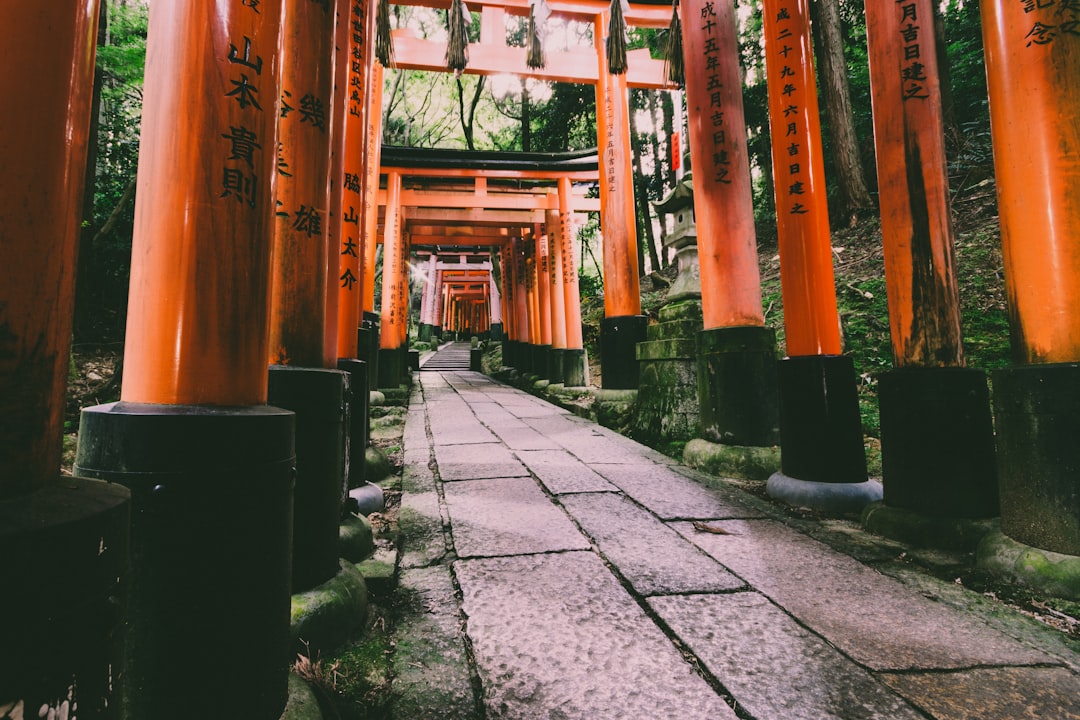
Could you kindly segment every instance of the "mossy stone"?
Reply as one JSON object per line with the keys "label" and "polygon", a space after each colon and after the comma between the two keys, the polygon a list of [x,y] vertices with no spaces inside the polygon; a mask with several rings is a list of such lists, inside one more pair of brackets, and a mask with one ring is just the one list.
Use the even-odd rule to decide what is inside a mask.
{"label": "mossy stone", "polygon": [[722,445],[697,438],[688,442],[684,450],[683,461],[688,465],[713,475],[741,478],[752,480],[766,480],[780,469],[780,447],[765,447]]}
{"label": "mossy stone", "polygon": [[368,592],[362,575],[352,563],[341,561],[338,574],[324,583],[306,592],[293,595],[291,601],[290,637],[294,654],[302,652],[312,658],[316,652],[324,652],[343,644],[365,621],[368,605]]}

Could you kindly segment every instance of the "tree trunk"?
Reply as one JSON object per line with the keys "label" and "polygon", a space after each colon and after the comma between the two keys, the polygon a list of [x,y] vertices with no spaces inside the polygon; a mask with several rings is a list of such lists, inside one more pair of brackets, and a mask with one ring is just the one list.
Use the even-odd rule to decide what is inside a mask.
{"label": "tree trunk", "polygon": [[934,5],[934,27],[940,90],[943,118],[944,131],[947,139],[953,141],[961,136],[956,120],[954,96],[952,90],[951,68],[948,56],[944,22],[940,7]]}
{"label": "tree trunk", "polygon": [[[670,92],[661,93],[665,100],[662,114],[657,99],[658,92],[652,91],[647,93],[648,107],[654,126],[659,126],[660,130],[649,135],[654,161],[652,187],[658,200],[664,197],[668,190],[668,179],[674,176],[671,163],[671,138],[674,131],[673,124],[674,115]],[[667,266],[667,253],[664,243],[666,239],[666,223],[663,217],[659,217],[660,234],[658,251],[659,255],[659,264],[652,267],[655,271]],[[662,134],[666,141],[662,147],[658,137]]]}
{"label": "tree trunk", "polygon": [[840,198],[839,211],[854,222],[856,211],[873,207],[861,162],[854,125],[846,63],[843,55],[844,43],[839,12],[839,0],[817,0],[811,3],[812,29],[819,68],[819,82],[822,92],[822,102],[830,132]]}
{"label": "tree trunk", "polygon": [[475,151],[474,135],[475,123],[475,111],[480,99],[486,76],[479,75],[468,109],[465,108],[464,93],[464,88],[461,75],[456,80],[459,109],[459,119],[469,151]]}
{"label": "tree trunk", "polygon": [[531,152],[531,100],[525,78],[520,78],[521,82],[521,116],[520,120],[521,136],[521,144],[523,152]]}

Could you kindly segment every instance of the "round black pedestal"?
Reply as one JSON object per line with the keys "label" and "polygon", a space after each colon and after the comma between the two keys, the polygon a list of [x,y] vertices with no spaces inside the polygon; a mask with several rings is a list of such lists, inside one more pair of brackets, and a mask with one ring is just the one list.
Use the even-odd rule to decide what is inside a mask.
{"label": "round black pedestal", "polygon": [[550,359],[553,348],[549,343],[548,345],[537,345],[534,350],[535,356],[534,371],[539,377],[550,381]]}
{"label": "round black pedestal", "polygon": [[368,362],[368,372],[369,390],[378,390],[379,327],[379,315],[372,313],[364,312],[362,324],[358,330],[358,348],[357,357]]}
{"label": "round black pedestal", "polygon": [[1080,555],[1080,399],[1080,363],[1019,366],[993,371],[994,406],[997,429],[997,458],[1000,487],[1002,531],[1022,543],[1042,549],[1074,556]]}
{"label": "round black pedestal", "polygon": [[787,357],[779,362],[781,441],[781,467],[784,476],[802,481],[833,483],[864,483],[867,479],[866,465],[853,364],[850,357],[840,355]]}
{"label": "round black pedestal", "polygon": [[0,707],[22,701],[23,718],[36,718],[42,705],[58,711],[63,703],[78,705],[78,718],[119,719],[118,672],[122,662],[122,615],[129,564],[130,492],[123,486],[67,476],[33,493],[0,501],[0,562],[5,590],[0,596]]}
{"label": "round black pedestal", "polygon": [[961,368],[902,368],[880,374],[878,387],[880,406],[884,500],[887,505],[937,517],[975,518],[992,517],[998,515],[998,491],[994,452],[994,437],[986,375],[982,370]]}
{"label": "round black pedestal", "polygon": [[603,318],[601,322],[600,333],[600,356],[603,389],[636,389],[638,385],[638,363],[636,353],[636,344],[645,340],[648,318],[642,315]]}
{"label": "round black pedestal", "polygon": [[563,359],[566,352],[564,348],[552,348],[548,358],[548,369],[547,376],[552,384],[562,384],[564,380]]}
{"label": "round black pedestal", "polygon": [[378,354],[378,371],[379,375],[377,387],[395,389],[401,385],[407,371],[405,363],[406,357],[403,353],[401,348],[395,349],[379,349]]}
{"label": "round black pedestal", "polygon": [[[218,716],[276,720],[285,706],[290,655],[290,568],[295,468],[293,412],[266,406],[230,408],[113,403],[83,410],[75,473],[116,482],[131,489],[131,565],[122,691],[123,717],[177,719],[211,711]],[[222,668],[243,668],[243,683],[232,672],[207,672],[207,662]]]}
{"label": "round black pedestal", "polygon": [[698,387],[702,439],[727,445],[769,447],[780,443],[779,397],[777,376],[775,331],[762,327],[731,327],[703,330],[698,335]]}
{"label": "round black pedestal", "polygon": [[369,443],[370,433],[369,423],[370,415],[369,409],[370,401],[368,370],[367,364],[364,360],[348,359],[338,359],[338,369],[349,373],[348,394],[346,472],[346,479],[349,488],[359,487],[365,483],[364,473],[366,449]]}

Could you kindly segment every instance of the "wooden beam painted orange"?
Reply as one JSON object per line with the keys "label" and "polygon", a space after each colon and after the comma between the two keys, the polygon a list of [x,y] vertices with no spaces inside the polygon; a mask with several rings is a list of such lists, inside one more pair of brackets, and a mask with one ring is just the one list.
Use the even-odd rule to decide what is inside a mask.
{"label": "wooden beam painted orange", "polygon": [[1075,3],[981,1],[996,179],[1014,360],[1023,363],[1077,362],[1080,358],[1080,322],[1076,319],[1080,300],[1080,83],[1077,76],[1080,65],[1080,12]]}
{"label": "wooden beam painted orange", "polygon": [[258,9],[238,3],[192,0],[153,4],[149,26],[148,47],[122,397],[126,402],[245,406],[265,404],[267,391],[271,232],[274,207],[273,181],[277,165],[276,122],[278,113],[280,0],[263,0]]}
{"label": "wooden beam painted orange", "polygon": [[331,98],[333,75],[334,12],[308,0],[285,0],[285,19],[282,31],[282,108],[278,121],[278,175],[276,182],[272,292],[269,363],[314,368],[325,367],[324,346],[326,299],[327,232],[330,218],[327,180],[332,137]]}
{"label": "wooden beam painted orange", "polygon": [[4,256],[0,268],[0,325],[3,329],[3,356],[0,360],[0,410],[5,414],[4,432],[0,434],[0,499],[26,494],[55,480],[60,466],[66,386],[70,357],[77,238],[80,226],[96,45],[97,2],[8,2],[0,12],[6,36],[0,47],[0,87],[3,97],[17,99],[19,108],[6,114],[0,141],[0,246]]}
{"label": "wooden beam painted orange", "polygon": [[398,297],[406,291],[401,285],[403,275],[401,264],[402,258],[401,247],[403,243],[399,219],[400,207],[397,201],[401,188],[401,176],[391,172],[387,180],[387,218],[384,235],[384,256],[381,303],[380,349],[397,349],[400,335],[400,328],[405,325],[405,318],[400,316]]}
{"label": "wooden beam painted orange", "polygon": [[596,54],[600,80],[596,88],[597,124],[598,139],[601,155],[600,193],[601,207],[601,228],[603,237],[604,297],[605,317],[635,316],[641,313],[638,267],[629,117],[629,102],[625,75],[615,75],[609,72],[604,51],[607,21],[606,15],[598,15],[594,27]]}
{"label": "wooden beam painted orange", "polygon": [[765,46],[772,146],[787,354],[791,356],[836,355],[842,351],[835,292],[817,96],[812,60],[808,0],[764,0]]}
{"label": "wooden beam painted orange", "polygon": [[[649,4],[631,3],[625,15],[628,25],[658,29],[667,28],[671,17],[669,4]],[[547,5],[555,15],[586,21],[591,21],[595,15],[605,11],[610,7],[610,3],[603,0],[551,0]],[[481,0],[469,3],[470,9],[483,8],[502,8],[509,14],[527,17],[529,10],[528,0]],[[433,7],[447,10],[450,4],[449,0],[402,0],[395,5]]]}
{"label": "wooden beam painted orange", "polygon": [[961,337],[960,308],[946,162],[943,119],[932,0],[907,0],[902,4],[866,2],[866,13],[882,233],[892,346],[896,366],[936,367],[964,365]]}
{"label": "wooden beam painted orange", "polygon": [[686,95],[691,158],[694,171],[694,204],[701,278],[703,323],[706,329],[737,326],[764,326],[746,130],[744,118],[735,11],[732,3],[716,3],[706,0],[685,0],[681,3],[686,75]]}

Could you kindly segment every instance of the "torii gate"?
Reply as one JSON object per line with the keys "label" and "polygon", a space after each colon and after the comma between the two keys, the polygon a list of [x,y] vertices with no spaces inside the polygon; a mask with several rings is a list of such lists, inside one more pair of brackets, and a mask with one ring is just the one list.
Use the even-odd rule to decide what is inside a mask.
{"label": "torii gate", "polygon": [[[586,384],[587,363],[582,342],[580,306],[572,241],[573,214],[600,210],[599,202],[573,190],[573,183],[597,183],[599,171],[595,153],[471,153],[390,148],[383,151],[382,168],[389,179],[387,189],[379,192],[385,258],[407,242],[415,252],[452,255],[466,249],[506,257],[507,251],[527,244],[539,262],[532,268],[535,278],[529,282],[515,272],[513,259],[501,261],[503,285],[498,315],[507,321],[509,339],[504,342],[506,362],[576,385]],[[390,273],[384,263],[383,290],[384,315],[379,366],[380,378],[388,387],[400,382],[405,366],[406,339],[403,313],[387,316],[388,298],[401,298],[407,294],[407,275],[403,264]],[[441,278],[429,272],[428,282],[441,282],[446,293],[450,292],[445,272]],[[390,183],[407,182],[409,187],[391,193]],[[555,258],[570,271],[552,273]],[[442,318],[435,324],[422,312],[420,322],[442,327]],[[396,231],[388,232],[394,225],[385,219],[397,217]],[[433,294],[438,305],[442,291]],[[496,297],[489,290],[484,297]]]}

